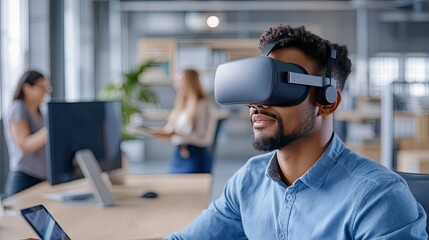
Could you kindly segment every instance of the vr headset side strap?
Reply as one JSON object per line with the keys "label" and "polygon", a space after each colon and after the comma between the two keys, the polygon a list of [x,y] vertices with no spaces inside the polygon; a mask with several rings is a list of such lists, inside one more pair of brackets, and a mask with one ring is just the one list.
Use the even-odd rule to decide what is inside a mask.
{"label": "vr headset side strap", "polygon": [[308,86],[320,87],[320,88],[331,85],[336,88],[336,81],[330,82],[330,78],[326,78],[322,76],[315,76],[306,74],[291,72],[284,72],[282,78],[287,80],[286,81],[289,83]]}

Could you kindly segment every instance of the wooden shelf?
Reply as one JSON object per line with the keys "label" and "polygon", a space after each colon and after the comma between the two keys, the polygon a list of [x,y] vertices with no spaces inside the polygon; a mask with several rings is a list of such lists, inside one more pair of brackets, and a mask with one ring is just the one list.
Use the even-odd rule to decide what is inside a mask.
{"label": "wooden shelf", "polygon": [[165,79],[167,83],[171,78],[172,73],[175,71],[174,64],[174,60],[177,48],[177,44],[175,40],[171,39],[141,39],[138,43],[138,60],[142,62],[146,60],[152,59],[156,61],[155,65],[146,71],[142,76],[143,81],[154,82],[152,81],[159,82],[158,79]]}
{"label": "wooden shelf", "polygon": [[157,77],[152,77],[148,76],[150,77],[141,77],[140,80],[142,82],[151,85],[171,85],[171,80],[167,78]]}
{"label": "wooden shelf", "polygon": [[355,111],[340,111],[335,113],[335,119],[341,121],[361,122],[363,122],[369,120],[380,120],[380,112],[368,112],[353,110]]}
{"label": "wooden shelf", "polygon": [[259,41],[258,39],[200,39],[198,40],[183,40],[179,41],[179,45],[204,45],[214,50],[220,50],[225,51],[227,55],[228,61],[244,58],[257,56],[261,53],[258,47]]}
{"label": "wooden shelf", "polygon": [[370,144],[347,144],[348,147],[354,151],[368,158],[377,162],[380,162],[381,157],[380,156],[381,151],[380,150],[380,144],[378,143],[372,143]]}

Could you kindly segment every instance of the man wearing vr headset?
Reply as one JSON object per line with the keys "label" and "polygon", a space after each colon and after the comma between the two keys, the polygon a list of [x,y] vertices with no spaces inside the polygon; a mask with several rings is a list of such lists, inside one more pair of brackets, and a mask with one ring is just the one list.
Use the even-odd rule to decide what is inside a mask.
{"label": "man wearing vr headset", "polygon": [[224,104],[248,104],[250,108],[250,118],[254,135],[253,144],[256,149],[269,152],[252,158],[234,174],[225,187],[223,194],[182,231],[172,235],[166,239],[337,239],[427,239],[426,226],[426,215],[422,207],[418,204],[401,177],[379,164],[351,151],[333,131],[333,114],[341,101],[341,93],[351,69],[347,46],[330,43],[301,27],[292,27],[288,25],[280,25],[266,31],[259,40],[263,56],[236,61],[219,66],[215,80],[215,97],[218,102]]}

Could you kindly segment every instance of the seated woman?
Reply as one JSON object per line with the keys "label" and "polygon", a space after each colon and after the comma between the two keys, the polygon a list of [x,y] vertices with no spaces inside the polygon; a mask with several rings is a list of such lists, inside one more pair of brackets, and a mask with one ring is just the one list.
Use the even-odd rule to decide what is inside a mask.
{"label": "seated woman", "polygon": [[167,124],[162,131],[157,131],[153,132],[154,136],[160,139],[166,140],[171,140],[176,147],[170,162],[170,173],[211,173],[212,161],[208,148],[213,141],[215,124],[215,117],[211,101],[203,89],[200,82],[198,72],[193,69],[185,69],[178,74],[174,81],[174,86],[177,93],[175,105],[168,118]]}
{"label": "seated woman", "polygon": [[40,106],[44,100],[45,96],[50,93],[52,89],[46,77],[40,73],[35,71],[26,71],[18,82],[9,111],[4,122],[5,126],[5,138],[7,143],[9,155],[9,166],[10,170],[5,185],[5,198],[34,185],[46,179],[46,167],[45,146],[47,135],[47,131],[44,125],[44,119],[40,110]]}

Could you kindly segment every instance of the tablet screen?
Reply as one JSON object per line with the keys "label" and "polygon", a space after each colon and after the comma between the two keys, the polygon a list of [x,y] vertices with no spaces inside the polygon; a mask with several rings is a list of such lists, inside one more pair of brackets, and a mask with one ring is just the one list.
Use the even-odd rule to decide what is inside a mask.
{"label": "tablet screen", "polygon": [[41,239],[66,240],[70,240],[70,238],[63,230],[48,211],[43,205],[38,205],[32,207],[20,210],[22,215],[37,233]]}

